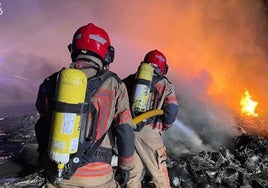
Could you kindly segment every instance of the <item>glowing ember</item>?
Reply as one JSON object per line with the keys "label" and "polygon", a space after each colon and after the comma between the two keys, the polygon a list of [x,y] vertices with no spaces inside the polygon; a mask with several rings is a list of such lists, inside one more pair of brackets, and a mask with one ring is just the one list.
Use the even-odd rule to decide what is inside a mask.
{"label": "glowing ember", "polygon": [[256,112],[255,114],[255,109],[258,104],[258,102],[252,100],[250,95],[248,91],[245,91],[245,92],[241,100],[240,99],[241,112],[246,115],[256,117],[259,115]]}

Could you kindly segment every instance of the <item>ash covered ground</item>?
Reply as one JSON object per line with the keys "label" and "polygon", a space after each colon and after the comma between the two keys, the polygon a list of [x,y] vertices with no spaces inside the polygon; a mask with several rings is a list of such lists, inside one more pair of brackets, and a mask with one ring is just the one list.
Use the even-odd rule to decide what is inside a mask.
{"label": "ash covered ground", "polygon": [[[195,152],[191,145],[178,140],[173,143],[177,148],[171,147],[170,143],[167,147],[169,156],[168,167],[172,187],[177,188],[214,187],[218,188],[229,187],[234,188],[243,187],[247,188],[252,187],[268,188],[268,142],[265,138],[241,132],[241,134],[232,138],[228,147],[224,146],[219,147],[218,150],[206,148],[203,151]],[[34,113],[30,113],[25,115],[1,118],[0,123],[0,187],[40,187],[44,181],[43,177],[37,173],[36,161],[38,156],[36,150],[37,147],[34,130],[34,125],[38,118],[38,114]],[[143,182],[144,187],[153,187],[150,181],[150,175],[146,172]]]}

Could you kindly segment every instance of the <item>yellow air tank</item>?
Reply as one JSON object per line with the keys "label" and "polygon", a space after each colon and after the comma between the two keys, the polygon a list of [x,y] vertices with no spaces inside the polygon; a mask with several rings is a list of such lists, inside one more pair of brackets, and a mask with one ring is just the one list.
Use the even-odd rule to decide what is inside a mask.
{"label": "yellow air tank", "polygon": [[151,87],[153,76],[154,69],[151,64],[145,63],[141,63],[143,64],[140,64],[137,75],[137,81],[135,86],[134,87],[134,94],[132,100],[132,109],[135,114],[139,114],[149,110],[151,94]]}
{"label": "yellow air tank", "polygon": [[[49,155],[51,159],[55,161],[58,165],[58,175],[56,178],[56,182],[60,183],[62,180],[62,174],[64,165],[68,163],[71,154],[77,152],[78,148],[80,131],[81,123],[81,114],[78,113],[68,112],[68,110],[63,111],[58,111],[55,109],[53,113],[52,125],[51,129],[49,147]],[[85,102],[85,98],[87,85],[87,77],[82,71],[77,69],[68,68],[62,70],[59,74],[58,80],[57,81],[56,100],[57,101],[63,104],[80,105]]]}

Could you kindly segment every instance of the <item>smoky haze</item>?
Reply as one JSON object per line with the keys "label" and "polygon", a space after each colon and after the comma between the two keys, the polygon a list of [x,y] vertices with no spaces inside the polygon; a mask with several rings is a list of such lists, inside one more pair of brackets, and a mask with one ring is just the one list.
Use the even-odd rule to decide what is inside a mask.
{"label": "smoky haze", "polygon": [[79,0],[75,1],[57,0],[38,1],[26,0],[22,1],[10,0],[1,0],[1,6],[3,13],[0,17],[0,84],[1,92],[0,105],[3,107],[11,104],[34,103],[40,82],[47,76],[63,66],[67,67],[70,62],[69,54],[67,47],[75,30],[79,27],[89,22],[93,22],[108,31],[116,53],[115,60],[110,69],[123,78],[129,74],[135,72],[140,62],[148,51],[152,49],[158,49],[166,55],[169,66],[168,76],[175,86],[180,105],[177,124],[173,127],[175,134],[167,133],[168,137],[177,138],[187,138],[187,131],[182,135],[179,125],[184,125],[198,134],[198,138],[202,139],[202,144],[216,147],[227,142],[228,135],[234,131],[233,111],[239,111],[239,101],[244,91],[248,89],[255,100],[259,102],[258,108],[259,112],[267,116],[268,106],[268,92],[265,88],[268,82],[267,44],[267,0],[233,0],[219,1],[191,0],[185,1],[181,0],[113,1],[102,0],[96,1]]}

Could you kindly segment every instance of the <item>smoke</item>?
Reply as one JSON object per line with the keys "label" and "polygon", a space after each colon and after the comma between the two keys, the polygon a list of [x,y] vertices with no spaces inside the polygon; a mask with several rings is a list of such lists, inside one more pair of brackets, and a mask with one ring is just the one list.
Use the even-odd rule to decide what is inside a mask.
{"label": "smoke", "polygon": [[248,1],[228,1],[220,6],[219,8],[216,3],[212,3],[206,7],[206,12],[202,17],[202,25],[205,29],[204,32],[210,53],[210,57],[206,58],[207,63],[210,68],[213,79],[213,83],[209,89],[210,94],[218,100],[222,100],[222,96],[226,97],[224,101],[227,105],[237,110],[237,102],[241,97],[241,95],[245,89],[249,89],[252,93],[256,100],[260,102],[261,107],[267,114],[267,91],[263,90],[263,84],[267,81],[266,70],[268,65],[266,61],[267,55],[267,34],[267,15],[265,11],[263,1]]}
{"label": "smoke", "polygon": [[38,89],[39,85],[47,75],[53,73],[56,69],[53,64],[46,59],[40,57],[33,54],[30,56],[25,55],[19,52],[11,52],[4,55],[4,63],[1,64],[0,87],[2,91],[0,101],[1,107],[6,106],[14,106],[19,104],[28,103],[33,103],[37,94]]}
{"label": "smoke", "polygon": [[183,123],[178,120],[176,120],[173,125],[163,136],[165,143],[167,146],[167,152],[169,153],[170,157],[184,156],[185,155],[192,154],[197,152],[206,151],[213,151],[214,149],[209,145],[204,143],[203,139],[193,130],[188,126],[184,125]]}
{"label": "smoke", "polygon": [[[119,76],[123,78],[136,71],[145,54],[152,49],[158,49],[166,55],[169,66],[168,76],[175,86],[180,105],[178,121],[196,133],[204,145],[209,145],[213,147],[228,143],[229,135],[234,133],[234,127],[233,112],[239,111],[239,101],[245,89],[249,90],[254,100],[259,102],[258,113],[267,116],[268,106],[268,90],[265,89],[268,82],[267,72],[268,68],[267,57],[268,44],[267,39],[267,0],[236,0],[216,1],[194,0],[174,0],[122,1],[118,0],[110,1],[103,0],[95,1],[80,0],[74,1],[58,0],[36,1],[26,0],[22,1],[10,0],[1,0],[1,8],[3,13],[0,17],[0,70],[1,96],[0,105],[7,105],[6,101],[17,103],[24,101],[30,101],[34,102],[38,86],[44,77],[64,66],[68,66],[70,62],[69,54],[67,47],[75,30],[79,27],[89,22],[93,22],[102,27],[109,32],[116,53],[115,61],[111,66],[111,70],[117,72]],[[172,138],[177,137],[168,132]],[[18,76],[26,79],[19,79]]]}

